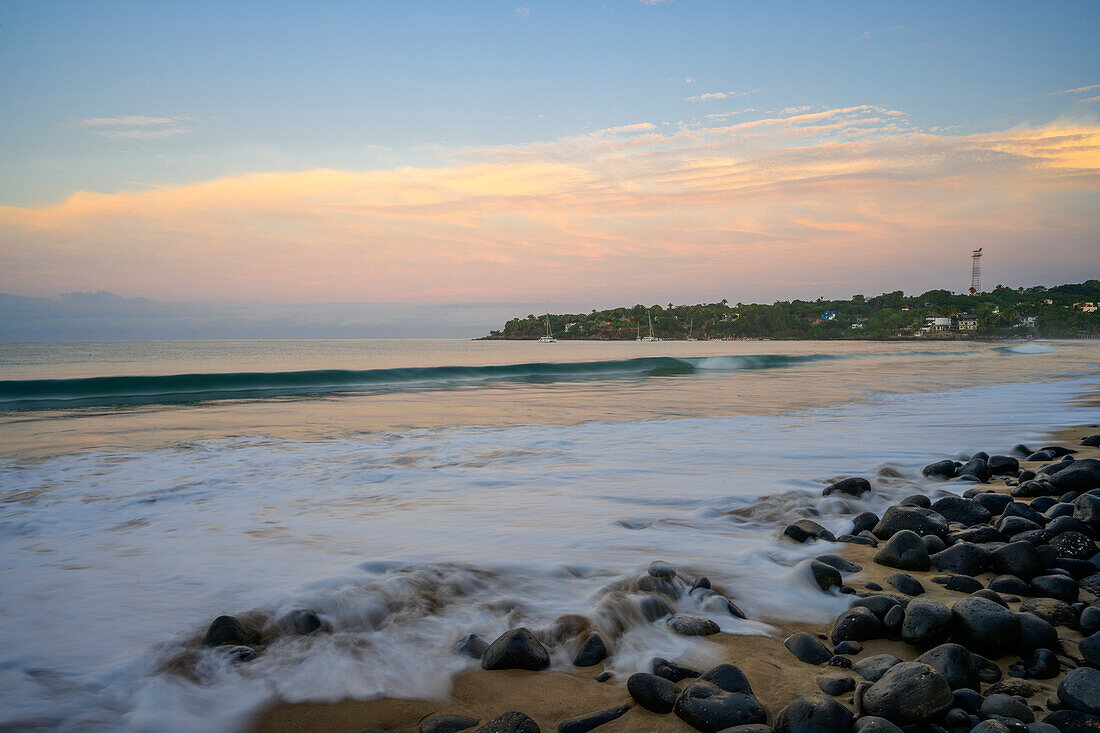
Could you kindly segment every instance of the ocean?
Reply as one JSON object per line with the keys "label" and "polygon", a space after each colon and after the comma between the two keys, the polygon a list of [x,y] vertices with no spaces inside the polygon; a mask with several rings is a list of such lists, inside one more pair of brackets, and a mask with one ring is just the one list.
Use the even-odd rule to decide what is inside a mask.
{"label": "ocean", "polygon": [[[564,614],[583,614],[617,641],[610,667],[623,679],[655,656],[705,661],[716,653],[706,640],[682,637],[643,619],[633,579],[654,559],[711,579],[749,618],[715,612],[715,598],[681,598],[676,609],[713,617],[727,633],[769,634],[777,620],[827,622],[848,603],[813,586],[807,564],[828,546],[798,546],[778,540],[783,525],[807,515],[840,533],[854,511],[877,511],[911,493],[962,492],[966,485],[928,483],[919,468],[939,458],[1039,441],[1061,426],[1097,421],[1100,415],[1082,401],[1100,382],[1100,343],[1067,341],[1000,344],[953,342],[533,342],[391,341],[0,342],[0,729],[83,731],[236,731],[273,701],[443,697],[454,677],[477,663],[453,652],[467,632],[489,639],[518,624],[542,629]],[[243,614],[274,629],[299,608],[317,613],[324,629],[308,636],[278,635],[254,660],[241,662],[200,644],[207,625],[218,614]],[[878,479],[868,499],[819,496],[825,483],[848,474]],[[553,667],[569,669],[567,652],[554,650]]]}

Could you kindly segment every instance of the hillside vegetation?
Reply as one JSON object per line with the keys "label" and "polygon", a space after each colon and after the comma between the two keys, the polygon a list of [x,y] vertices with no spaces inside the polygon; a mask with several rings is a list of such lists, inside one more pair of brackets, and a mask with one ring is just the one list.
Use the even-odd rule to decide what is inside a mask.
{"label": "hillside vegetation", "polygon": [[[1030,337],[1067,338],[1100,336],[1100,312],[1086,312],[1074,304],[1100,301],[1100,279],[1076,284],[1016,289],[1000,286],[989,292],[964,296],[937,289],[911,297],[898,291],[869,298],[857,294],[849,300],[781,301],[769,305],[720,302],[695,305],[639,305],[582,313],[548,314],[552,330],[558,339],[632,339],[649,334],[648,318],[652,318],[653,336],[663,339],[685,339],[690,331],[696,339],[766,338],[783,339],[864,339],[919,338],[928,317],[953,318],[966,313],[977,318],[977,330],[960,332],[954,319],[950,329],[922,336],[926,338],[1005,338]],[[491,332],[489,339],[536,339],[546,332],[546,315],[533,314],[507,321],[503,329]]]}

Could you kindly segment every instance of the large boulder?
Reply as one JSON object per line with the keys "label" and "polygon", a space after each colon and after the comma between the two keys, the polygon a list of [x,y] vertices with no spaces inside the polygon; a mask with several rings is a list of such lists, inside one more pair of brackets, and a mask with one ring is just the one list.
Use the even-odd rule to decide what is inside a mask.
{"label": "large boulder", "polygon": [[876,682],[892,667],[902,662],[900,658],[890,654],[879,654],[866,657],[855,662],[852,667],[852,670],[871,682]]}
{"label": "large boulder", "polygon": [[926,477],[945,479],[949,479],[955,477],[957,473],[957,467],[954,461],[950,460],[941,460],[925,466],[922,470],[922,474]]}
{"label": "large boulder", "polygon": [[874,557],[875,562],[886,566],[904,570],[924,571],[929,569],[929,557],[926,546],[919,535],[909,530],[900,530],[892,535]]}
{"label": "large boulder", "polygon": [[976,544],[968,542],[958,542],[950,547],[931,556],[930,561],[931,566],[937,569],[968,576],[973,576],[982,573],[990,560],[990,553],[984,548]]}
{"label": "large boulder", "polygon": [[991,512],[977,500],[951,496],[940,499],[933,503],[931,508],[949,521],[959,523],[968,527],[978,524],[988,523],[992,517]]}
{"label": "large boulder", "polygon": [[669,713],[673,710],[680,691],[676,684],[662,677],[645,673],[637,673],[630,676],[627,681],[627,691],[638,704],[647,710],[661,714]]}
{"label": "large boulder", "polygon": [[882,540],[888,539],[898,532],[904,530],[910,530],[921,536],[930,534],[945,537],[949,530],[947,519],[931,509],[911,506],[890,506],[872,530],[872,534]]}
{"label": "large boulder", "polygon": [[918,657],[915,661],[927,664],[937,671],[947,682],[952,690],[967,689],[975,690],[980,689],[980,681],[972,653],[960,644],[952,643],[945,643],[931,649]]}
{"label": "large boulder", "polygon": [[206,646],[216,646],[227,644],[245,646],[259,644],[261,640],[260,634],[235,617],[227,615],[223,615],[214,619],[210,625],[204,637],[203,642]]}
{"label": "large boulder", "polygon": [[892,667],[863,694],[862,709],[866,714],[884,718],[900,726],[904,726],[928,720],[944,712],[952,706],[953,696],[949,684],[932,666],[918,662],[900,663]]}
{"label": "large boulder", "polygon": [[918,647],[926,647],[935,645],[947,639],[951,632],[953,617],[952,610],[935,600],[916,598],[908,603],[905,609],[905,614],[900,633],[903,640]]}
{"label": "large boulder", "polygon": [[1063,678],[1058,687],[1058,696],[1061,703],[1066,707],[1095,716],[1100,715],[1100,670],[1090,667],[1081,667],[1071,671]]}
{"label": "large boulder", "polygon": [[767,718],[766,712],[753,695],[743,692],[729,692],[708,681],[697,680],[685,688],[676,701],[674,709],[677,716],[696,729],[705,733],[715,733],[735,726],[760,723],[765,723]]}
{"label": "large boulder", "polygon": [[781,711],[776,721],[775,729],[776,733],[832,733],[850,731],[854,719],[852,713],[843,705],[831,698],[823,695],[805,695],[795,699]]}
{"label": "large boulder", "polygon": [[953,638],[971,650],[995,658],[1002,656],[1015,650],[1019,644],[1021,632],[1020,621],[1014,613],[994,601],[984,597],[971,595],[957,601],[952,608],[954,619],[954,627]]}
{"label": "large boulder", "polygon": [[574,665],[578,667],[588,667],[596,665],[608,657],[608,650],[602,635],[596,631],[591,631],[578,646],[572,660]]}
{"label": "large boulder", "polygon": [[990,564],[994,572],[1000,575],[1014,575],[1026,581],[1030,580],[1044,571],[1044,566],[1035,547],[1028,542],[1018,541],[1004,545],[994,550],[990,556]]}
{"label": "large boulder", "polygon": [[996,475],[1014,474],[1019,468],[1019,462],[1016,457],[1000,455],[992,455],[987,462],[991,472]]}
{"label": "large boulder", "polygon": [[1100,461],[1093,459],[1082,459],[1075,462],[1051,476],[1049,480],[1054,486],[1062,492],[1070,492],[1083,493],[1100,487]]}
{"label": "large boulder", "polygon": [[521,627],[506,632],[496,639],[485,651],[482,661],[482,667],[487,670],[522,669],[538,671],[547,668],[550,663],[549,653],[528,629]]}
{"label": "large boulder", "polygon": [[865,607],[855,605],[837,619],[831,632],[831,639],[834,645],[838,644],[843,641],[863,641],[886,637],[886,630],[881,621],[872,611]]}
{"label": "large boulder", "polygon": [[629,703],[619,706],[587,714],[563,721],[557,728],[557,733],[587,733],[624,715],[630,708]]}

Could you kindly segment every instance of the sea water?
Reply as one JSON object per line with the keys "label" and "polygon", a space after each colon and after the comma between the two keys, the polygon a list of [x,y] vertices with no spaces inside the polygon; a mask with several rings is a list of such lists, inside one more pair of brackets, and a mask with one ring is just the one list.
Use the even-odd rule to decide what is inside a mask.
{"label": "sea water", "polygon": [[[806,515],[841,533],[855,511],[878,510],[910,493],[960,492],[964,485],[929,483],[919,467],[942,457],[1040,440],[1054,428],[1100,418],[1079,399],[1096,388],[1100,345],[1081,341],[1010,344],[819,342],[594,342],[305,341],[0,344],[0,726],[64,730],[237,730],[270,702],[377,697],[442,698],[453,678],[476,664],[453,650],[467,632],[489,639],[517,625],[543,630],[564,614],[582,614],[615,641],[610,668],[624,678],[657,656],[714,662],[718,649],[705,640],[687,639],[641,617],[636,579],[653,559],[669,561],[686,577],[705,575],[749,616],[741,620],[704,599],[681,597],[675,610],[708,616],[730,633],[770,634],[781,620],[825,622],[847,605],[844,598],[816,590],[806,564],[829,545],[798,546],[778,539],[783,525]],[[221,613],[242,614],[272,630],[297,608],[316,612],[325,628],[308,636],[275,633],[259,657],[242,663],[200,645],[207,623]],[[885,465],[894,469],[866,499],[820,497],[822,485],[841,475],[873,476]],[[569,647],[552,649],[555,668],[569,669]]]}

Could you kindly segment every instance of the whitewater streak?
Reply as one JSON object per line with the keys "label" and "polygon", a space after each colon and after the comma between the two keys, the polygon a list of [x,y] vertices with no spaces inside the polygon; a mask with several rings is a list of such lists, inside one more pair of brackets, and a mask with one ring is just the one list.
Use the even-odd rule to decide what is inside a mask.
{"label": "whitewater streak", "polygon": [[[577,362],[542,362],[476,366],[439,366],[357,370],[334,369],[272,372],[238,372],[135,376],[108,376],[61,379],[14,380],[0,381],[0,410],[22,410],[190,403],[210,400],[324,396],[353,393],[373,393],[448,388],[498,382],[537,383],[640,377],[689,375],[702,371],[728,371],[774,369],[834,360],[890,356],[951,356],[969,352],[951,351],[912,351],[901,354],[865,353],[841,354],[772,354],[715,356],[691,358],[653,357]],[[1052,348],[1044,345],[994,347],[995,353],[1045,353]]]}

